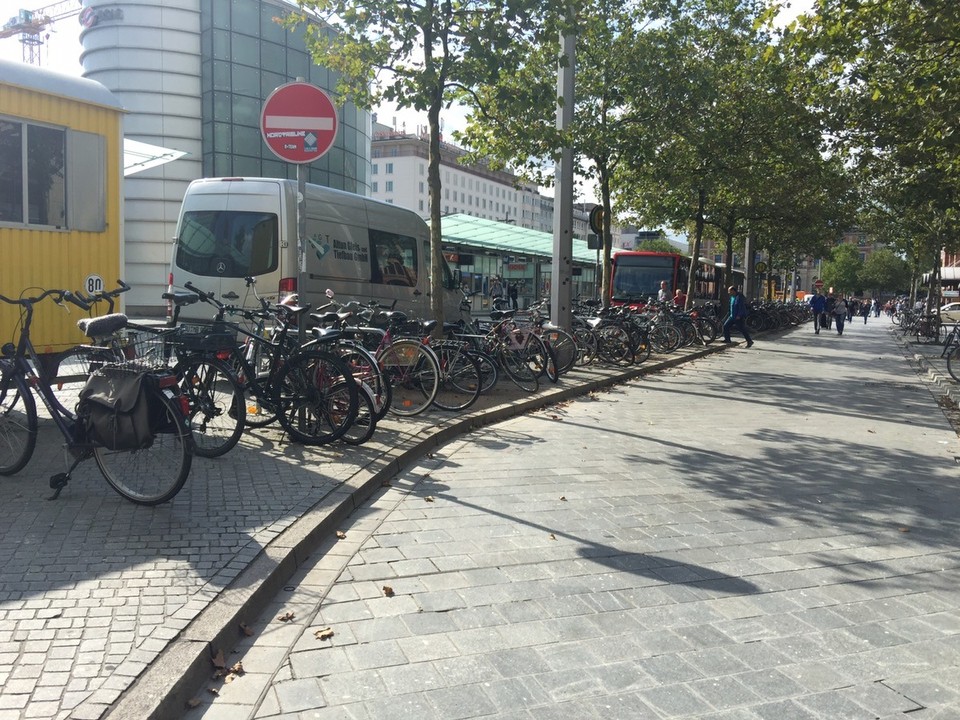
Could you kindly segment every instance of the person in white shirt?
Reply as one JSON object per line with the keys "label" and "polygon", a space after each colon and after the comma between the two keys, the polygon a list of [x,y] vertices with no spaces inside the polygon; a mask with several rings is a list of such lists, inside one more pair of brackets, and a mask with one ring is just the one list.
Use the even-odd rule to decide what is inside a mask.
{"label": "person in white shirt", "polygon": [[661,281],[657,299],[660,302],[667,302],[670,298],[667,282],[665,281]]}

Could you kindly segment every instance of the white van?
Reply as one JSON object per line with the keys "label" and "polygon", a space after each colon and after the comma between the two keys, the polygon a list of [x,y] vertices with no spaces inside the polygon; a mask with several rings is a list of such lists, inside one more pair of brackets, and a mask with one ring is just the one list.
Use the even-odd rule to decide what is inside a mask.
{"label": "white van", "polygon": [[[169,280],[171,290],[182,290],[187,280],[226,303],[254,307],[258,304],[244,277],[255,276],[257,293],[275,302],[293,293],[316,307],[326,302],[325,291],[331,288],[342,301],[354,300],[392,305],[413,317],[431,318],[429,228],[417,213],[365,197],[312,184],[306,184],[306,267],[300,272],[298,260],[297,183],[294,179],[244,178],[205,178],[191,182],[182,201]],[[443,263],[444,317],[455,320],[462,296],[448,267]],[[201,303],[182,307],[180,317],[210,319],[211,308]]]}

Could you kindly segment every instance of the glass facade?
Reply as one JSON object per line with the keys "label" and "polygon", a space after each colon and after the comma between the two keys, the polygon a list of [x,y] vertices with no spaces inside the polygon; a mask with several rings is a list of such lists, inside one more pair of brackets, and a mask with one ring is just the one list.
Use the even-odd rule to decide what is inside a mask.
{"label": "glass facade", "polygon": [[[203,176],[254,176],[296,178],[297,167],[276,157],[261,139],[260,114],[263,103],[274,89],[299,77],[330,92],[336,83],[336,74],[313,63],[306,50],[304,29],[288,31],[274,20],[289,9],[285,5],[247,0],[201,0],[201,75]],[[348,102],[340,106],[338,136],[334,147],[320,159],[306,165],[308,182],[370,196],[370,115]]]}

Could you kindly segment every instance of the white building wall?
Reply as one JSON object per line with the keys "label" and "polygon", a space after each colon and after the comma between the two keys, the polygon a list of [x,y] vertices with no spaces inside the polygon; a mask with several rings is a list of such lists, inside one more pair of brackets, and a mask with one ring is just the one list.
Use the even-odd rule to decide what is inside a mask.
{"label": "white building wall", "polygon": [[[202,175],[201,133],[200,0],[166,0],[162,3],[117,2],[103,7],[122,14],[99,21],[81,32],[83,76],[99,81],[114,93],[129,113],[124,120],[124,137],[187,152],[186,156],[174,162],[125,178],[125,278],[133,288],[125,299],[128,312],[160,313],[164,306],[159,294],[165,291],[179,206],[188,183]],[[84,0],[85,7],[96,3]]]}

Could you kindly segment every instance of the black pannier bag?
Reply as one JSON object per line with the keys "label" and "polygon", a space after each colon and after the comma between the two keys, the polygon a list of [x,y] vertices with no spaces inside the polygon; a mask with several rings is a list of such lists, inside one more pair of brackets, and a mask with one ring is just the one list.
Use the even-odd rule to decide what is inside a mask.
{"label": "black pannier bag", "polygon": [[150,401],[147,391],[152,378],[148,372],[108,366],[100,369],[90,376],[80,394],[79,415],[85,426],[88,440],[114,451],[127,451],[148,448],[153,442]]}

